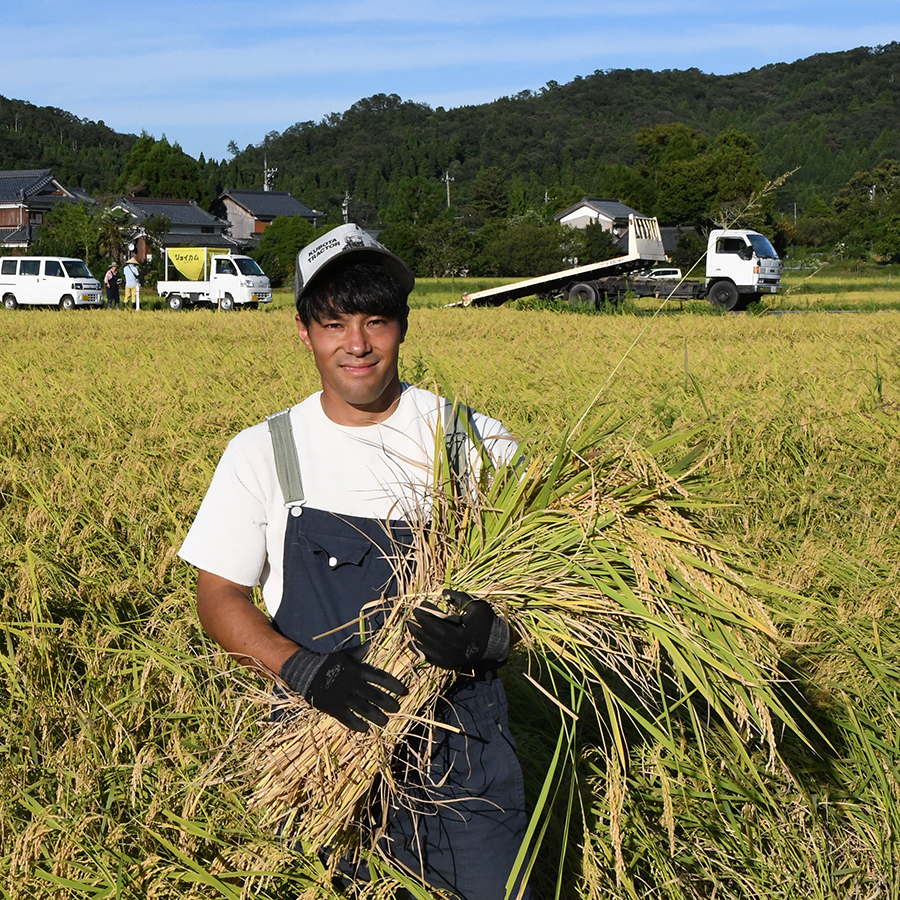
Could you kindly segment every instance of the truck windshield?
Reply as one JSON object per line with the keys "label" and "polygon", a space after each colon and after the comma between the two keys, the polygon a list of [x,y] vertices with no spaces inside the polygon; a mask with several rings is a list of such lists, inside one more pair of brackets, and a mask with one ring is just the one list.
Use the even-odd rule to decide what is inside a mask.
{"label": "truck windshield", "polygon": [[72,278],[93,278],[92,274],[84,261],[80,260],[64,260],[63,264],[68,275]]}
{"label": "truck windshield", "polygon": [[244,276],[262,276],[265,274],[254,259],[247,257],[233,259]]}
{"label": "truck windshield", "polygon": [[749,234],[748,238],[757,257],[762,258],[766,258],[779,259],[778,255],[769,240],[764,236],[760,234]]}

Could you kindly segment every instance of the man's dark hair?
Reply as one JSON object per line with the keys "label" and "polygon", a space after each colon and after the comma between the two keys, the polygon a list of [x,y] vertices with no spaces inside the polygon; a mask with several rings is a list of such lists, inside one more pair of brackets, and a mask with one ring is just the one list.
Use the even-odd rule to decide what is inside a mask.
{"label": "man's dark hair", "polygon": [[312,320],[319,322],[339,315],[359,313],[382,316],[397,320],[406,329],[409,309],[407,301],[408,296],[389,268],[375,259],[337,260],[321,273],[296,302],[297,311],[303,324],[308,328]]}

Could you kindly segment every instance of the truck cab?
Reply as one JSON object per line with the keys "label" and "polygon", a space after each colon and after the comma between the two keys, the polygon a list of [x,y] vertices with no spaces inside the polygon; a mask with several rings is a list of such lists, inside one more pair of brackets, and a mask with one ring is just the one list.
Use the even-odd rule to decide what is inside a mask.
{"label": "truck cab", "polygon": [[272,297],[269,280],[255,260],[248,256],[215,256],[212,261],[212,270],[210,274],[210,283],[212,299],[220,308],[227,309],[234,305],[255,305],[271,301]]}
{"label": "truck cab", "polygon": [[742,309],[765,293],[775,293],[781,284],[782,263],[769,240],[764,236],[754,231],[741,229],[716,229],[709,234],[706,265],[706,283],[708,297],[715,306],[728,310]]}

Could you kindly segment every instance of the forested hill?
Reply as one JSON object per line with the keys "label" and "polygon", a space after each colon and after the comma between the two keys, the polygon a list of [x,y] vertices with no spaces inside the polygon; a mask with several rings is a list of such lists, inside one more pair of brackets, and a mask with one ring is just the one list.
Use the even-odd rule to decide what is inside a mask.
{"label": "forested hill", "polygon": [[[829,201],[857,171],[870,169],[886,158],[900,158],[900,43],[885,46],[825,54],[729,76],[707,75],[694,68],[684,71],[608,70],[481,105],[444,110],[391,95],[376,94],[318,122],[299,122],[281,133],[273,132],[222,162],[200,160],[197,171],[206,189],[262,187],[263,159],[278,169],[274,187],[291,191],[309,205],[338,217],[342,197],[349,192],[355,219],[371,223],[396,200],[398,185],[420,175],[444,191],[438,180],[449,172],[454,206],[472,202],[479,172],[499,170],[507,181],[511,208],[526,207],[550,196],[558,204],[578,193],[618,197],[650,212],[655,152],[666,142],[690,141],[696,148],[733,128],[760,148],[759,165],[768,177],[797,169],[780,196],[780,207],[805,206],[816,196]],[[62,111],[0,97],[0,168],[52,167],[63,181],[99,193],[121,187],[128,154],[138,139]],[[677,123],[688,127],[678,130],[652,129]]]}
{"label": "forested hill", "polygon": [[334,205],[348,189],[358,205],[382,210],[390,201],[393,187],[400,179],[420,175],[435,179],[450,171],[454,197],[465,203],[480,168],[499,166],[530,201],[573,185],[588,195],[630,197],[640,205],[639,187],[631,175],[651,163],[641,151],[637,137],[643,129],[667,123],[683,123],[711,138],[732,127],[750,137],[762,151],[761,168],[771,177],[799,168],[784,190],[781,204],[806,203],[817,195],[828,201],[857,171],[871,168],[884,158],[900,156],[900,43],[819,55],[792,63],[776,64],[734,75],[714,76],[692,69],[684,71],[607,70],[561,85],[551,82],[538,92],[528,91],[487,104],[443,111],[385,94],[362,100],[341,115],[333,115],[319,123],[299,123],[237,154],[227,167],[232,179],[247,185],[260,183],[264,155],[278,170],[277,187],[291,190],[322,210]]}
{"label": "forested hill", "polygon": [[82,187],[89,192],[102,194],[113,190],[115,182],[124,166],[126,157],[137,140],[136,136],[117,133],[102,122],[93,122],[57,108],[36,106],[28,102],[0,97],[0,170],[52,168],[57,178],[66,185]]}

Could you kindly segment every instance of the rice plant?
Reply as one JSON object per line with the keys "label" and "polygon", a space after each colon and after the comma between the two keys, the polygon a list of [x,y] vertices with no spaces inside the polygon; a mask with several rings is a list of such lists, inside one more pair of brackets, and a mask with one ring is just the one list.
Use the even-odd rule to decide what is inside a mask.
{"label": "rice plant", "polygon": [[[496,479],[475,520],[448,510],[445,526],[471,538],[434,578],[434,592],[447,583],[484,594],[524,622],[519,648],[504,674],[533,816],[534,883],[547,896],[584,897],[898,897],[897,660],[900,656],[900,520],[896,501],[900,454],[900,326],[894,314],[661,318],[646,332],[604,392],[596,432],[561,438],[642,328],[637,319],[563,316],[547,311],[422,309],[415,311],[402,365],[418,379],[438,376],[527,440],[534,479]],[[255,699],[266,684],[242,676],[203,635],[193,609],[193,576],[175,554],[229,435],[316,389],[315,370],[302,354],[287,311],[267,315],[0,313],[0,703],[0,896],[7,898],[334,897],[316,857],[298,855],[249,806],[253,790],[240,752],[266,737]],[[604,603],[637,638],[632,669],[657,681],[627,685],[586,653],[575,661],[598,670],[599,680],[573,680],[570,660],[528,637],[548,588],[503,582],[489,555],[529,532],[579,534],[579,562],[606,592]],[[761,707],[753,704],[756,683],[710,663],[713,651],[737,664],[782,662]],[[736,590],[747,606],[713,602],[710,613],[688,604],[716,568],[716,598]],[[803,736],[780,727],[795,685],[803,701]],[[695,682],[669,660],[670,649],[701,654]],[[613,628],[603,645],[628,674],[627,643]],[[572,490],[542,493],[556,459]],[[674,614],[684,627],[652,633],[652,617]],[[753,624],[734,648],[727,644],[730,620],[746,624]],[[703,445],[701,458],[679,466],[689,447]],[[644,563],[662,544],[663,569]],[[677,532],[666,509],[695,531]],[[500,499],[516,512],[505,521],[497,511]]]}

